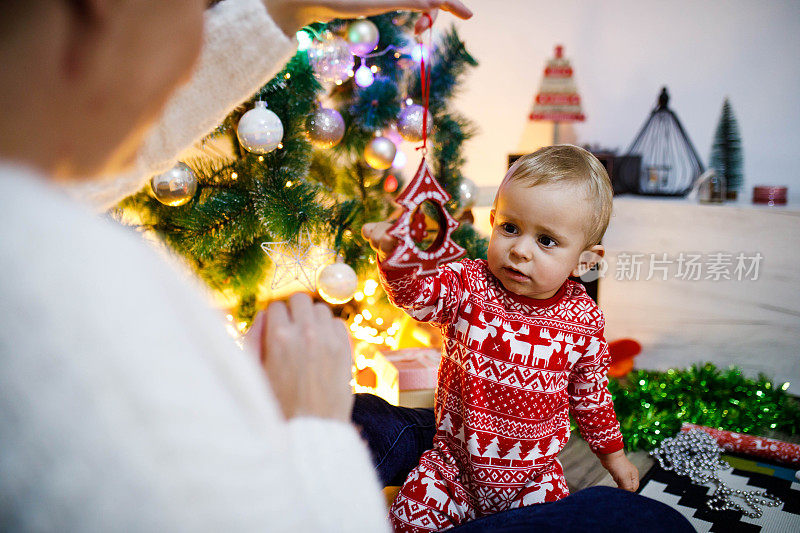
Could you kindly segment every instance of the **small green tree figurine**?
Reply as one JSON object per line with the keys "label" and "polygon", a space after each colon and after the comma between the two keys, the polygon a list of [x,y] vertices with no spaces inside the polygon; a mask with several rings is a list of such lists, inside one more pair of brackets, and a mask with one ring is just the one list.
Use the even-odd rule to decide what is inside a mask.
{"label": "small green tree figurine", "polygon": [[718,175],[723,176],[725,180],[728,200],[736,200],[737,192],[741,189],[743,182],[743,160],[740,135],[737,122],[728,98],[726,98],[723,105],[721,115],[717,126],[711,153],[709,166],[715,170]]}

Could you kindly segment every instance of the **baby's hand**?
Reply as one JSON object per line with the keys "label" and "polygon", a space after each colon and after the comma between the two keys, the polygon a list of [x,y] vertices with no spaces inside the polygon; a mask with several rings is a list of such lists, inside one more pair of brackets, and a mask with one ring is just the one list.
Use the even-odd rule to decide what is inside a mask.
{"label": "baby's hand", "polygon": [[377,252],[379,260],[383,260],[394,251],[398,244],[398,240],[387,233],[393,223],[385,221],[380,222],[370,223],[362,225],[362,236],[369,241],[371,247]]}
{"label": "baby's hand", "polygon": [[637,490],[639,486],[639,475],[638,470],[626,457],[623,450],[619,450],[610,454],[603,454],[597,455],[605,469],[609,472],[619,488],[625,490],[633,492]]}

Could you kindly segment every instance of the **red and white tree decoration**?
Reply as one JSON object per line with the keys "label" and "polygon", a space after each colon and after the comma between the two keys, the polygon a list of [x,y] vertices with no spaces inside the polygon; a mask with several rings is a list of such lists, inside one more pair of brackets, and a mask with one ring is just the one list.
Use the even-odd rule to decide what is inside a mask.
{"label": "red and white tree decoration", "polygon": [[[436,272],[438,265],[457,259],[466,253],[464,249],[451,240],[451,234],[460,225],[447,211],[444,206],[451,198],[432,175],[423,156],[423,158],[415,176],[401,194],[397,197],[396,202],[402,206],[403,211],[390,229],[388,233],[398,239],[399,243],[392,254],[384,262],[394,268],[414,268],[417,275],[429,275]],[[412,222],[415,212],[422,213],[420,207],[426,200],[436,205],[441,223],[436,238],[429,248],[422,250],[416,245],[411,230]]]}
{"label": "red and white tree decoration", "polygon": [[532,112],[529,116],[529,120],[551,120],[557,122],[567,122],[584,121],[585,117],[581,108],[581,100],[573,76],[573,70],[568,59],[563,56],[563,46],[559,45],[555,47],[555,57],[547,61],[539,91],[535,98]]}
{"label": "red and white tree decoration", "polygon": [[[451,198],[432,175],[426,161],[427,128],[422,127],[422,150],[423,156],[416,174],[396,200],[403,209],[402,213],[389,230],[388,233],[398,239],[399,243],[392,254],[385,260],[385,264],[394,268],[405,269],[412,268],[418,276],[434,274],[437,270],[438,265],[457,259],[467,252],[453,241],[450,237],[459,224],[444,207]],[[415,240],[420,241],[426,234],[424,213],[421,207],[426,201],[435,205],[440,223],[435,240],[429,247],[423,250],[416,245]],[[429,108],[430,75],[422,52],[420,73],[423,102],[423,125],[427,124]],[[430,16],[425,14],[429,21],[429,30],[433,23]]]}

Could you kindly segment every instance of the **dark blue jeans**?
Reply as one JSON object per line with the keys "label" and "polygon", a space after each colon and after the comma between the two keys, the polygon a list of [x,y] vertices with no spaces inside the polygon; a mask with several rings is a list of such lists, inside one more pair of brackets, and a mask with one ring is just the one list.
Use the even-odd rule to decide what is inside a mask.
{"label": "dark blue jeans", "polygon": [[[675,510],[666,505],[646,497],[610,487],[593,487],[578,492],[556,502],[535,505],[506,511],[481,518],[449,530],[459,533],[551,531],[589,532],[629,532],[666,533],[695,531],[686,519]],[[401,485],[410,470],[416,466],[422,453],[431,447],[435,429],[433,409],[415,409],[393,406],[376,396],[357,393],[352,417],[368,444],[381,482],[385,485]]]}

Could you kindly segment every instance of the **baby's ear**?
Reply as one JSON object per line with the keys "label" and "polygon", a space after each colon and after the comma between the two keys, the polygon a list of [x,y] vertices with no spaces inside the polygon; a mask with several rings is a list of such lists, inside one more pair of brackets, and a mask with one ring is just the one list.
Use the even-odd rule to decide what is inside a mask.
{"label": "baby's ear", "polygon": [[492,209],[490,212],[490,226],[493,227],[494,225],[495,213],[495,209]]}
{"label": "baby's ear", "polygon": [[588,248],[581,253],[578,263],[571,273],[572,277],[580,277],[590,270],[604,258],[605,250],[603,246],[598,244]]}

